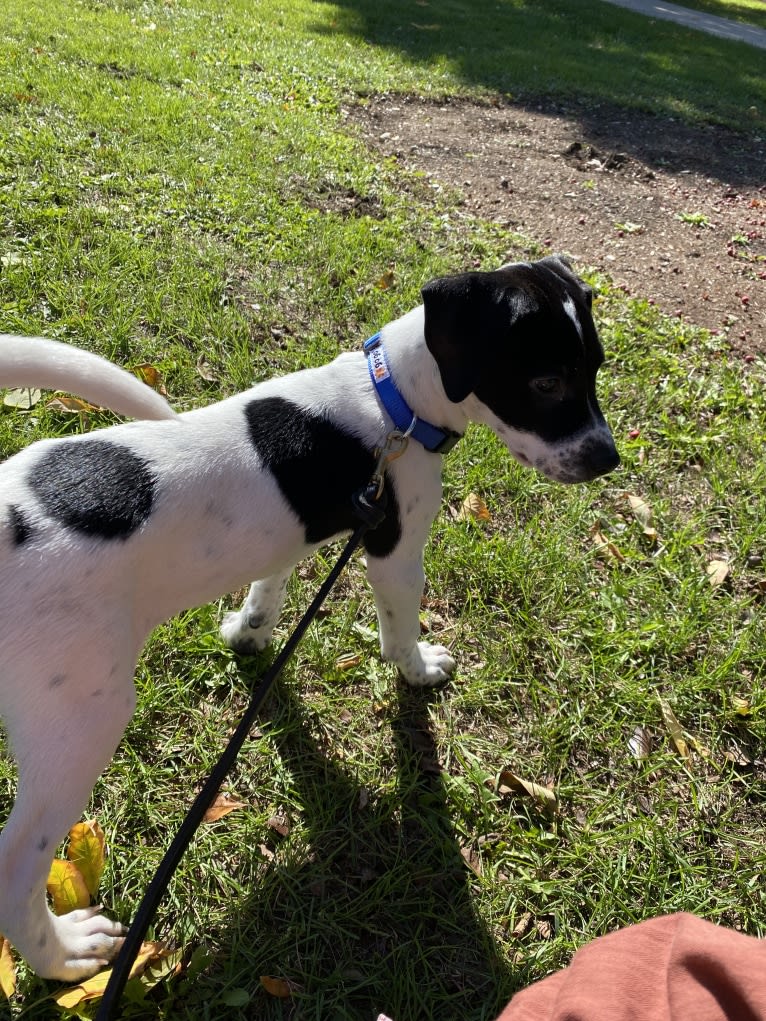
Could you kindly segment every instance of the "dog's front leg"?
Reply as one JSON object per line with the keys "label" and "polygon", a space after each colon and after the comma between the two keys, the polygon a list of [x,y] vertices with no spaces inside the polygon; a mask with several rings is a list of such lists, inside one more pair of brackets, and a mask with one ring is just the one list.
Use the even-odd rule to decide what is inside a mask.
{"label": "dog's front leg", "polygon": [[221,626],[221,634],[226,644],[236,651],[245,654],[252,654],[265,648],[271,640],[273,629],[278,621],[285,599],[288,582],[292,569],[252,582],[247,596],[240,610],[226,613]]}
{"label": "dog's front leg", "polygon": [[374,595],[378,617],[381,651],[383,658],[396,664],[407,683],[414,686],[433,686],[445,682],[455,669],[455,662],[445,646],[418,641],[420,631],[419,612],[425,579],[422,560],[423,547],[414,536],[412,541],[400,542],[392,553],[386,558],[367,556],[367,573]]}
{"label": "dog's front leg", "polygon": [[0,929],[40,976],[68,981],[80,981],[108,963],[122,945],[123,926],[103,916],[95,906],[56,917],[46,904],[46,882],[53,852],[82,812],[95,781],[112,756],[133,711],[134,696],[130,674],[117,681],[116,673],[108,683],[96,678],[79,656],[68,670],[59,663],[37,712],[30,694],[34,684],[24,680],[20,698],[26,704],[15,706],[6,719],[8,736],[18,764],[18,790],[14,806],[0,837]]}

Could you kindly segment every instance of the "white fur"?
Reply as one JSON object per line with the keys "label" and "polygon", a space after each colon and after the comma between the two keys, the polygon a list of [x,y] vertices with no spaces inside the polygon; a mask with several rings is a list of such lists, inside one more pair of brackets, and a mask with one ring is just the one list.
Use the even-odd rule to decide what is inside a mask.
{"label": "white fur", "polygon": [[[99,441],[119,443],[150,463],[157,480],[153,507],[147,520],[125,540],[106,540],[67,529],[43,513],[26,481],[33,466],[59,444],[89,442],[89,436],[38,442],[0,466],[0,708],[19,768],[18,797],[0,839],[0,928],[40,975],[77,981],[101,967],[120,948],[122,927],[93,910],[55,918],[46,907],[45,884],[52,853],[85,806],[93,784],[115,750],[135,705],[132,673],[150,629],[177,612],[211,600],[256,578],[242,609],[226,616],[222,629],[225,640],[236,647],[265,645],[279,616],[287,579],[294,565],[309,553],[302,525],[251,442],[243,409],[254,399],[279,395],[314,413],[323,412],[370,448],[379,445],[393,426],[373,390],[363,353],[343,354],[330,364],[263,382],[247,393],[177,416],[137,380],[76,348],[5,337],[0,340],[0,380],[18,385],[41,385],[84,393],[92,402],[159,419],[118,425],[99,433]],[[413,685],[434,685],[447,679],[456,665],[447,648],[419,641],[418,609],[423,589],[423,550],[440,503],[442,458],[413,441],[389,469],[400,511],[401,537],[389,556],[366,558],[379,621],[381,651]],[[392,375],[411,408],[426,421],[462,433],[471,419],[489,424],[523,462],[538,464],[553,477],[567,475],[559,460],[560,451],[508,428],[473,396],[456,405],[446,399],[437,364],[424,343],[422,306],[382,330]],[[14,537],[13,508],[21,508],[32,537],[26,542]]]}

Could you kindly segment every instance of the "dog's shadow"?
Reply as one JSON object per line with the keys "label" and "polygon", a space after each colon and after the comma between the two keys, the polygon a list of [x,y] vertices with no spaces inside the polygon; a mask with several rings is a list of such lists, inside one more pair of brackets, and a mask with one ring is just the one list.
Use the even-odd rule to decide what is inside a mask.
{"label": "dog's shadow", "polygon": [[[511,966],[500,955],[484,922],[478,916],[469,890],[475,879],[462,857],[450,813],[429,716],[429,702],[439,695],[400,688],[382,723],[391,730],[396,762],[391,781],[374,795],[336,758],[325,752],[292,681],[277,681],[261,716],[261,727],[271,734],[301,811],[301,839],[283,855],[280,848],[246,903],[238,906],[232,954],[251,953],[260,970],[313,968],[302,988],[304,1012],[299,991],[294,1016],[373,1021],[381,1011],[397,1021],[457,1017],[479,1021],[496,1017],[514,987]],[[269,933],[279,932],[279,944],[292,959],[267,963]],[[321,806],[312,804],[312,790],[322,789]],[[312,779],[301,790],[301,777]]]}

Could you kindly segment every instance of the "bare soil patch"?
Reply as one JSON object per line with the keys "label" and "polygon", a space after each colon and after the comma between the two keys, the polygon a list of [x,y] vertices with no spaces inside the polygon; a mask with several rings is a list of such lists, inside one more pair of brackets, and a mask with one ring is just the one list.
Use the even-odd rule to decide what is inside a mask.
{"label": "bare soil patch", "polygon": [[628,293],[654,302],[665,311],[720,334],[723,343],[744,357],[766,353],[766,141],[712,126],[698,126],[617,107],[540,104],[482,104],[458,100],[434,102],[403,96],[379,96],[349,110],[348,119],[358,125],[369,145],[437,182],[458,188],[465,209],[572,256],[578,264],[603,270]]}

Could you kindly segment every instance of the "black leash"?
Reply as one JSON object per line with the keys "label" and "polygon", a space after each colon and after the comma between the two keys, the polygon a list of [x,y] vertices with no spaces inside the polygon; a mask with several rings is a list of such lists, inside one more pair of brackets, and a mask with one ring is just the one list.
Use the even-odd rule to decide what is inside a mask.
{"label": "black leash", "polygon": [[377,527],[385,516],[385,499],[383,495],[383,474],[387,462],[402,453],[407,440],[399,446],[399,434],[391,434],[381,452],[376,471],[367,487],[353,496],[352,501],[360,522],[316,595],[293,632],[286,641],[254,692],[246,712],[205,784],[197,796],[159,866],[143,897],[115,963],[94,1021],[109,1021],[113,1018],[135,959],[156,909],[205,814],[234,763],[266,695],[308,628],[344,567],[368,530]]}

